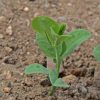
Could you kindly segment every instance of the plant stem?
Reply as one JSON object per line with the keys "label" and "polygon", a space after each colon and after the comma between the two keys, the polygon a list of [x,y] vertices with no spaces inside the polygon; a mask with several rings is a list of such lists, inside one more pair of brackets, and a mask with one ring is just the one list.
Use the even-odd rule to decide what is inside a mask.
{"label": "plant stem", "polygon": [[60,64],[62,62],[60,61],[58,52],[57,48],[55,48],[56,58],[56,69],[59,77]]}
{"label": "plant stem", "polygon": [[54,93],[56,89],[55,85],[54,87],[53,85],[49,93],[49,94],[51,97]]}
{"label": "plant stem", "polygon": [[[60,61],[57,48],[55,48],[56,58],[56,69],[58,77],[59,77],[59,73],[61,61]],[[56,89],[56,87],[54,86],[52,86],[51,91],[50,90],[49,94],[51,97],[54,93]]]}

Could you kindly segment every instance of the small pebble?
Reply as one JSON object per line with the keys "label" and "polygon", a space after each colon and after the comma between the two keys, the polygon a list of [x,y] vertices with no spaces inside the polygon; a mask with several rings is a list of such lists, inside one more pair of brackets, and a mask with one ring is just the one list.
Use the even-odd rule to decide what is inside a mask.
{"label": "small pebble", "polygon": [[0,16],[0,22],[4,21],[5,19],[5,17],[4,16]]}
{"label": "small pebble", "polygon": [[28,7],[24,7],[23,11],[24,10],[26,12],[30,11],[29,10],[29,8]]}
{"label": "small pebble", "polygon": [[93,34],[96,36],[98,36],[98,33]]}
{"label": "small pebble", "polygon": [[9,47],[5,47],[5,49],[9,54],[12,50],[13,49]]}
{"label": "small pebble", "polygon": [[20,75],[23,76],[25,74],[21,72]]}
{"label": "small pebble", "polygon": [[99,3],[98,8],[100,8],[100,4]]}
{"label": "small pebble", "polygon": [[66,5],[71,6],[72,6],[72,3],[69,3]]}
{"label": "small pebble", "polygon": [[27,55],[30,55],[30,52],[27,52]]}
{"label": "small pebble", "polygon": [[0,39],[3,39],[4,38],[3,34],[0,34]]}
{"label": "small pebble", "polygon": [[94,13],[90,11],[89,10],[88,15],[92,16],[93,14]]}
{"label": "small pebble", "polygon": [[2,90],[6,93],[9,93],[11,90],[11,88],[7,87],[6,87]]}
{"label": "small pebble", "polygon": [[27,78],[25,78],[25,82],[24,80],[23,84],[30,87],[31,85],[32,87],[32,82]]}
{"label": "small pebble", "polygon": [[0,97],[4,96],[3,95],[2,91],[1,93],[0,91]]}
{"label": "small pebble", "polygon": [[11,36],[13,34],[12,30],[12,26],[8,26],[6,30],[6,33]]}
{"label": "small pebble", "polygon": [[13,74],[13,72],[9,71],[4,71],[5,78],[7,79],[11,79],[11,78]]}
{"label": "small pebble", "polygon": [[72,75],[70,75],[63,77],[63,81],[67,83],[71,83],[71,84],[77,81],[77,77],[71,74]]}
{"label": "small pebble", "polygon": [[16,38],[13,37],[11,37],[10,40],[12,41]]}
{"label": "small pebble", "polygon": [[57,6],[54,4],[50,5],[54,8]]}
{"label": "small pebble", "polygon": [[90,41],[93,42],[96,40],[92,38],[91,37]]}
{"label": "small pebble", "polygon": [[62,3],[58,3],[59,6],[62,6]]}

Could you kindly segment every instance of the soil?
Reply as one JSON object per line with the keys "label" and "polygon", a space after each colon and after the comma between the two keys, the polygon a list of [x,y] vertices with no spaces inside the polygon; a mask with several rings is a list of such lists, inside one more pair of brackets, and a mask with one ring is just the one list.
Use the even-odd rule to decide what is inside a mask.
{"label": "soil", "polygon": [[[0,100],[100,100],[100,63],[96,62],[96,61],[92,54],[93,48],[98,44],[100,44],[100,0],[46,0],[49,1],[43,0],[0,0]],[[42,51],[41,51],[36,43],[35,38],[35,33],[32,28],[31,25],[31,20],[38,15],[46,15],[53,18],[58,21],[61,22],[67,23],[69,27],[66,31],[71,31],[74,29],[79,28],[83,28],[87,29],[92,32],[92,36],[89,40],[85,42],[78,48],[75,51],[71,56],[65,59],[63,64],[65,72],[65,73],[60,76],[66,80],[66,76],[69,80],[67,78],[67,82],[70,80],[71,87],[69,89],[65,89],[59,88],[57,90],[53,96],[49,96],[47,95],[49,90],[51,86],[48,80],[47,76],[38,74],[29,75],[29,76],[24,75],[24,70],[26,66],[35,62],[38,63],[42,64],[46,67],[46,58]]]}

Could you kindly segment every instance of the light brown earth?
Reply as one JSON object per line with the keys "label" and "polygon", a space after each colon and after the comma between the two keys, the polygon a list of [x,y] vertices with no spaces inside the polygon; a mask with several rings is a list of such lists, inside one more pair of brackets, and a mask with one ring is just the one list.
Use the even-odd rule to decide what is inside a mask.
{"label": "light brown earth", "polygon": [[[96,61],[92,54],[93,48],[97,45],[95,44],[100,44],[100,0],[48,0],[48,3],[44,2],[47,0],[0,0],[0,100],[100,100],[100,63],[96,62]],[[47,76],[41,75],[36,74],[29,76],[24,75],[24,70],[26,66],[35,62],[38,63],[42,64],[46,66],[46,58],[44,54],[40,50],[35,40],[35,33],[32,29],[31,24],[31,20],[38,15],[46,15],[53,18],[58,21],[61,22],[67,23],[69,27],[67,31],[71,31],[74,29],[79,28],[83,28],[87,29],[92,32],[92,37],[78,48],[72,55],[64,60],[64,64],[63,64],[65,71],[64,75],[61,75],[65,80],[71,84],[71,87],[68,89],[59,89],[55,92],[54,96],[48,96],[47,94],[50,88],[51,87],[49,82]]]}

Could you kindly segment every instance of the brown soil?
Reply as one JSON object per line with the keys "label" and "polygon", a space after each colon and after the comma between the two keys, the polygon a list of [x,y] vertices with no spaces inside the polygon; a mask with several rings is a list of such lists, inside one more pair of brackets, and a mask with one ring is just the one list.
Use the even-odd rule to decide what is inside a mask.
{"label": "brown soil", "polygon": [[[92,51],[96,44],[100,44],[100,0],[48,0],[48,3],[44,2],[47,0],[0,0],[0,100],[100,100],[100,63],[96,62],[93,56],[92,55]],[[24,75],[24,69],[26,66],[35,62],[40,63],[46,66],[46,59],[45,55],[41,52],[35,40],[35,34],[32,29],[31,24],[31,20],[38,15],[46,15],[53,18],[58,21],[61,22],[67,23],[69,27],[68,31],[70,31],[76,28],[85,28],[92,32],[92,36],[90,40],[87,41],[78,48],[71,56],[64,60],[65,75],[61,77],[65,77],[68,75],[73,74],[77,79],[78,80],[72,83],[70,88],[68,89],[59,89],[55,92],[54,96],[49,96],[47,95],[48,91],[51,87],[48,81],[47,76],[41,75],[36,74],[29,76]]]}

